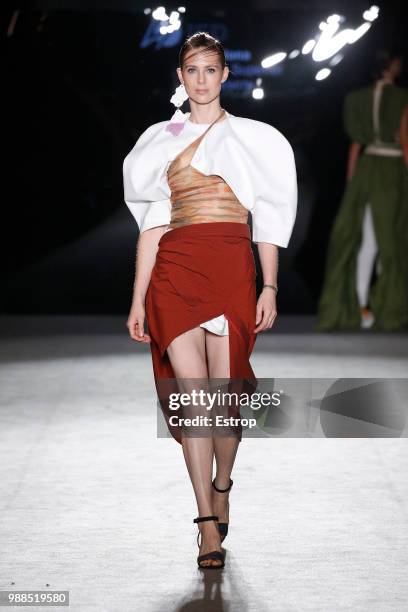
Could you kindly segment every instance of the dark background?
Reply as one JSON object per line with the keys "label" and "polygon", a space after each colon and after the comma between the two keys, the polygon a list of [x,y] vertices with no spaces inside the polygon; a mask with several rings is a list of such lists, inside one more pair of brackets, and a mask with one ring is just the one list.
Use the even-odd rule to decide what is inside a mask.
{"label": "dark background", "polygon": [[[253,66],[275,51],[297,49],[318,33],[318,24],[334,12],[346,16],[344,27],[357,27],[370,2],[348,2],[205,2],[183,3],[186,9],[179,43],[158,49],[155,43],[140,48],[152,16],[142,13],[148,2],[38,2],[29,9],[3,11],[2,19],[4,123],[6,171],[2,202],[2,247],[3,277],[0,307],[2,313],[126,313],[130,306],[138,228],[123,200],[122,162],[141,132],[151,124],[171,117],[175,109],[169,100],[177,83],[178,50],[185,37],[200,29],[219,37],[227,50],[251,50]],[[314,313],[323,278],[325,255],[330,230],[344,189],[348,141],[342,125],[342,106],[346,92],[371,83],[371,64],[376,48],[398,42],[406,45],[407,7],[399,2],[380,2],[380,15],[366,35],[342,51],[345,57],[326,80],[318,82],[313,77],[322,66],[306,55],[284,63],[272,74],[263,75],[264,100],[254,100],[246,90],[223,89],[221,105],[234,115],[251,117],[272,124],[288,138],[295,151],[299,185],[299,207],[295,228],[288,249],[279,249],[280,313]],[[398,84],[408,85],[406,66]],[[169,12],[181,4],[164,5]]]}

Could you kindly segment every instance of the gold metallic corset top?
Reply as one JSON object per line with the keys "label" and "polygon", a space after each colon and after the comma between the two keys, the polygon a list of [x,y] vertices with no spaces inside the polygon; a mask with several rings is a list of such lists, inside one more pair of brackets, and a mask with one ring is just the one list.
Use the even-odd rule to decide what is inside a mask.
{"label": "gold metallic corset top", "polygon": [[[248,223],[248,210],[241,204],[232,190],[222,177],[215,175],[205,175],[190,165],[193,156],[202,139],[215,122],[213,122],[205,131],[176,157],[169,166],[167,173],[168,182],[171,193],[171,219],[168,229],[174,229],[188,224],[210,222],[229,222]],[[223,115],[224,111],[217,120]]]}

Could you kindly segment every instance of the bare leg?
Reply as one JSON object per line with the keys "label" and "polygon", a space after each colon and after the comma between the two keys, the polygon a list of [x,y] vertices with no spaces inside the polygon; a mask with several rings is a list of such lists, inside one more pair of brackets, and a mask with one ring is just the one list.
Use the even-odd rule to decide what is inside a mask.
{"label": "bare leg", "polygon": [[[182,445],[184,456],[197,501],[198,511],[198,516],[214,515],[212,504],[212,488],[211,484],[214,455],[213,437],[209,436],[203,437],[189,437],[182,435]],[[180,335],[172,341],[167,349],[168,354],[176,379],[208,379],[208,373],[206,359],[205,332],[204,328],[197,327]],[[199,555],[204,554],[213,550],[221,550],[220,537],[216,521],[205,521],[197,524],[202,535]],[[212,559],[202,562],[202,565],[221,565],[220,561]],[[185,387],[189,381],[181,381],[183,388],[179,390],[189,392]]]}
{"label": "bare leg", "polygon": [[[219,437],[214,437],[214,448],[216,463],[216,475],[215,483],[218,488],[223,489],[228,487],[239,443],[239,439],[234,436],[223,436]],[[223,378],[228,379],[230,375],[229,350],[229,336],[222,336],[214,334],[206,330],[206,344],[209,368],[209,378]],[[212,487],[212,497],[214,513],[219,516],[219,522],[225,523],[229,523],[229,492],[225,493],[219,493]]]}
{"label": "bare leg", "polygon": [[375,259],[378,251],[371,210],[369,203],[366,203],[362,226],[362,239],[357,256],[356,267],[356,286],[360,307],[368,307],[368,296],[371,277]]}

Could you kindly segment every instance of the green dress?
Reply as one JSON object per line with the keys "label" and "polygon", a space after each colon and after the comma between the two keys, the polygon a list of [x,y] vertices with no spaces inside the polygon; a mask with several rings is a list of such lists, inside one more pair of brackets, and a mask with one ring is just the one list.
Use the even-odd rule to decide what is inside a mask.
{"label": "green dress", "polygon": [[382,86],[381,95],[374,104],[374,86],[366,87],[350,93],[346,97],[344,105],[344,125],[349,138],[364,145],[376,144],[376,154],[369,154],[366,146],[358,160],[352,178],[346,187],[329,239],[323,287],[318,304],[316,332],[333,329],[344,330],[360,330],[361,315],[356,286],[356,262],[362,236],[362,223],[366,204],[370,203],[381,271],[368,291],[368,305],[375,318],[372,330],[390,331],[404,329],[408,324],[408,172],[402,156],[387,156],[378,152],[378,147],[389,149],[400,149],[398,137],[402,114],[408,103],[408,89],[388,83]]}

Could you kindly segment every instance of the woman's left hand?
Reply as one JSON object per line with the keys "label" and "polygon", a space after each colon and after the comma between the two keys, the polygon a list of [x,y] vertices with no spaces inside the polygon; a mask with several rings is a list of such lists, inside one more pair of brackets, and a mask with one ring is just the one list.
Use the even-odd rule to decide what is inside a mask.
{"label": "woman's left hand", "polygon": [[256,333],[271,328],[277,315],[276,304],[276,294],[274,290],[269,288],[265,288],[260,295],[257,303],[256,314],[256,326],[253,333]]}

